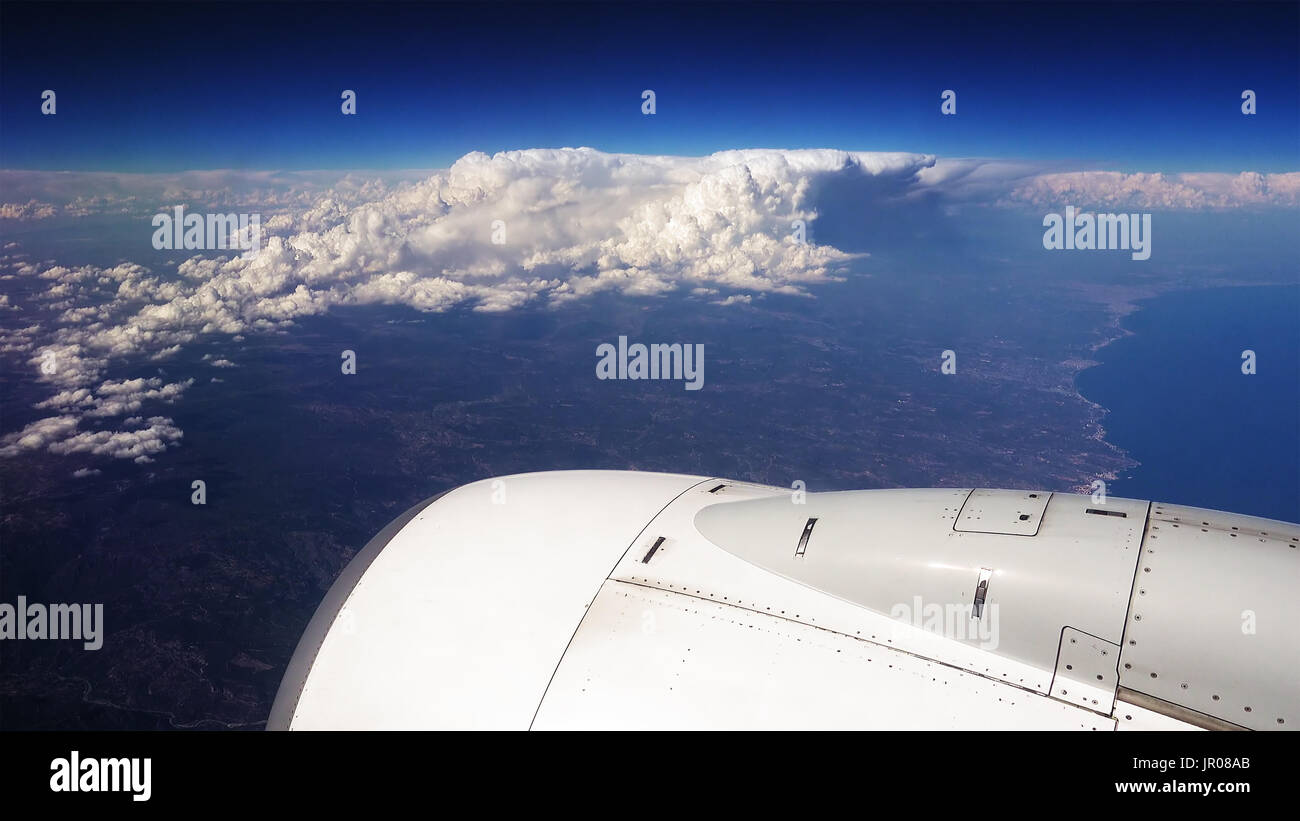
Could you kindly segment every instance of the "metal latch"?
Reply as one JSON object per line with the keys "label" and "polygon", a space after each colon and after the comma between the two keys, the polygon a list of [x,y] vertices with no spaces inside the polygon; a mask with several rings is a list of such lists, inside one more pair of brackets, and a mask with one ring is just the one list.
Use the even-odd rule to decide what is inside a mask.
{"label": "metal latch", "polygon": [[973,607],[973,617],[978,619],[982,617],[983,608],[986,600],[989,582],[993,571],[988,568],[981,568],[974,596]]}
{"label": "metal latch", "polygon": [[649,562],[656,552],[665,541],[665,537],[661,536],[656,539],[656,540],[645,555],[641,562],[648,564]]}
{"label": "metal latch", "polygon": [[795,557],[803,557],[812,531],[818,519],[814,517],[808,519],[798,543],[795,553]]}

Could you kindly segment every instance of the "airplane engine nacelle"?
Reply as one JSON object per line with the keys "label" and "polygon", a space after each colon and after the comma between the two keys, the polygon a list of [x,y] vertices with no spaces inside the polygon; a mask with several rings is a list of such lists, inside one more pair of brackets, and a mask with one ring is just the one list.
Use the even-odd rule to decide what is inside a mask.
{"label": "airplane engine nacelle", "polygon": [[724,479],[635,472],[574,471],[525,474],[477,482],[422,502],[387,527],[350,563],[317,610],[288,666],[270,717],[269,729],[853,728],[1288,729],[1300,726],[1300,643],[1294,628],[1300,621],[1300,525],[1166,504],[1038,491],[983,489],[878,490],[806,494]]}

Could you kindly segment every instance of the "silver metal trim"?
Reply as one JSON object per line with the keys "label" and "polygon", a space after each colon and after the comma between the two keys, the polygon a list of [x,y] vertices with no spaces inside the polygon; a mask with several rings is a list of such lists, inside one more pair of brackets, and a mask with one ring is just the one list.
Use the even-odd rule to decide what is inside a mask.
{"label": "silver metal trim", "polygon": [[[1116,704],[1122,702],[1146,709],[1207,730],[1232,731],[1244,731],[1248,728],[1172,703],[1156,697],[1121,686],[1116,691]],[[1117,707],[1115,713],[1119,712]]]}

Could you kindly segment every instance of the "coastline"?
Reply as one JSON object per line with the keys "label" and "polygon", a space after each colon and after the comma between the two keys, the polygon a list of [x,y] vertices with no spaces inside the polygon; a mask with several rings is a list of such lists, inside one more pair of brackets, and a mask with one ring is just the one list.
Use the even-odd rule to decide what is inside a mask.
{"label": "coastline", "polygon": [[[1137,473],[1144,463],[1129,446],[1113,439],[1114,431],[1104,423],[1113,410],[1101,402],[1106,398],[1093,389],[1094,398],[1086,394],[1080,385],[1080,373],[1108,363],[1096,354],[1116,342],[1140,334],[1125,321],[1141,312],[1150,310],[1153,302],[1159,298],[1181,294],[1193,294],[1225,289],[1237,290],[1253,288],[1298,288],[1300,283],[1268,281],[1231,281],[1218,278],[1191,283],[1167,284],[1133,289],[1129,292],[1104,301],[1108,322],[1098,330],[1099,338],[1088,346],[1090,357],[1066,361],[1061,364],[1070,369],[1074,393],[1088,406],[1091,430],[1089,437],[1105,445],[1108,450],[1124,460],[1123,466],[1097,474],[1104,481],[1137,481]],[[1091,492],[1081,485],[1078,492]]]}

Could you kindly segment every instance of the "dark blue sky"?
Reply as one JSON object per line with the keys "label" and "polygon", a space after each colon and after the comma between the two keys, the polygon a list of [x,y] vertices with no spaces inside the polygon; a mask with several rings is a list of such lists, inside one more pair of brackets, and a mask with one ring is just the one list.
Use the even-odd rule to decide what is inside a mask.
{"label": "dark blue sky", "polygon": [[[559,5],[143,4],[5,4],[0,9],[0,166],[8,168],[151,171],[215,168],[273,169],[439,167],[472,150],[588,145],[611,152],[698,154],[736,147],[827,147],[1028,159],[1128,171],[1287,171],[1300,169],[1300,16],[1297,4],[869,5]],[[339,93],[346,87],[359,94],[358,116],[341,115]],[[940,91],[958,91],[958,116],[939,115]],[[59,93],[56,116],[40,115],[40,93],[48,87]],[[658,114],[642,116],[640,92],[649,87],[658,93]],[[1240,114],[1240,92],[1256,90],[1259,114]]]}

